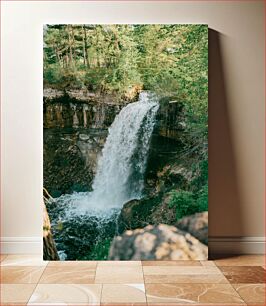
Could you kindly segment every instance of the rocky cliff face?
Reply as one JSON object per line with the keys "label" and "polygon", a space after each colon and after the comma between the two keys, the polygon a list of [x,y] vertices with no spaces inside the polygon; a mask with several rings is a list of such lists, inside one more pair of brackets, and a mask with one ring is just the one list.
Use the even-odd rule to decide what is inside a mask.
{"label": "rocky cliff face", "polygon": [[184,119],[182,113],[183,105],[174,98],[168,97],[160,99],[160,107],[157,116],[157,122],[155,130],[155,134],[159,134],[160,136],[165,138],[174,140],[178,140],[184,128]]}
{"label": "rocky cliff face", "polygon": [[82,94],[83,93],[74,92],[46,91],[44,94],[43,115],[44,121],[44,128],[108,128],[113,121],[116,115],[120,110],[122,106],[121,104],[115,104],[108,100],[103,100],[103,98],[99,97]]}
{"label": "rocky cliff face", "polygon": [[[78,90],[61,91],[53,89],[44,89],[43,118],[43,122],[44,128],[108,128],[113,121],[116,115],[126,104],[131,103],[128,101],[122,102],[109,95],[100,96],[86,91]],[[170,98],[163,98],[160,102],[160,108],[157,115],[155,134],[171,139],[178,139],[183,128],[183,124],[181,113],[182,109],[182,105],[176,101]]]}
{"label": "rocky cliff face", "polygon": [[44,187],[55,197],[68,193],[91,190],[91,185],[96,169],[97,159],[103,147],[107,134],[107,130],[104,129],[100,130],[64,128],[66,129],[49,128],[44,130],[44,161],[43,165],[44,175]]}
{"label": "rocky cliff face", "polygon": [[[98,157],[104,144],[108,132],[107,129],[112,123],[115,117],[119,112],[128,102],[123,103],[108,95],[101,96],[81,90],[70,90],[65,92],[53,89],[44,89],[43,115],[44,137],[44,185],[53,196],[58,196],[64,193],[70,193],[74,191],[85,191],[90,190],[93,177],[94,177]],[[174,159],[179,143],[179,135],[182,131],[182,122],[181,111],[182,107],[172,99],[162,99],[160,105],[156,120],[156,124],[151,142],[147,167],[146,189],[153,188],[157,181],[157,173],[169,160]]]}

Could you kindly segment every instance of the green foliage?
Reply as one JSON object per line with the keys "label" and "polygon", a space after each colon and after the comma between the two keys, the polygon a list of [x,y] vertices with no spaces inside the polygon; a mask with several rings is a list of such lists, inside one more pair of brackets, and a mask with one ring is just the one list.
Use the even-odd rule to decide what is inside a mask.
{"label": "green foliage", "polygon": [[208,209],[208,161],[206,160],[202,160],[204,161],[200,161],[196,168],[196,176],[192,182],[191,189],[195,191],[196,197],[197,206],[199,209],[199,211],[207,211]]}
{"label": "green foliage", "polygon": [[193,167],[194,178],[191,185],[193,190],[196,191],[200,189],[207,184],[208,180],[208,161],[207,159],[205,160],[201,160],[197,163],[194,164]]}
{"label": "green foliage", "polygon": [[112,238],[107,238],[96,243],[93,247],[91,251],[88,259],[91,260],[107,260],[110,247],[112,240]]}
{"label": "green foliage", "polygon": [[52,64],[44,70],[44,81],[50,84],[54,84],[61,83],[63,79],[62,78],[62,73],[61,75],[60,70],[57,64]]}
{"label": "green foliage", "polygon": [[194,197],[192,192],[184,191],[185,190],[181,190],[179,191],[171,191],[170,193],[171,197],[169,203],[169,207],[171,208],[175,208],[176,212],[176,218],[177,220],[185,216],[193,214],[197,211],[197,209]]}
{"label": "green foliage", "polygon": [[171,208],[175,208],[176,212],[176,216],[177,220],[185,216],[193,214],[199,212],[208,211],[208,164],[207,160],[205,160],[200,162],[194,166],[194,173],[195,177],[192,181],[190,185],[188,185],[189,191],[181,190],[174,190],[170,192],[171,198],[170,196],[169,207]]}
{"label": "green foliage", "polygon": [[[131,94],[132,88],[137,85],[146,89],[155,91],[162,95],[175,95],[186,104],[188,113],[193,117],[202,115],[202,111],[206,113],[207,99],[207,76],[208,56],[207,49],[208,29],[206,25],[157,25],[48,25],[44,32],[44,80],[49,84],[66,85],[63,76],[74,75],[79,84],[93,90],[114,93],[124,98]],[[60,77],[56,76],[54,69],[58,69]]]}
{"label": "green foliage", "polygon": [[176,218],[177,220],[182,218],[183,217],[208,210],[208,186],[206,185],[203,189],[199,191],[198,196],[196,196],[193,192],[182,190],[177,191],[175,190],[170,192],[171,197],[168,205],[169,205],[170,208],[175,208],[176,214]]}
{"label": "green foliage", "polygon": [[176,218],[177,220],[185,216],[194,214],[198,212],[207,211],[208,209],[208,160],[204,160],[194,164],[193,174],[194,172],[194,178],[190,184],[187,187],[189,191],[181,190],[174,190],[170,192],[171,198],[170,196],[169,207],[171,208],[175,208],[176,212]]}
{"label": "green foliage", "polygon": [[206,184],[198,193],[197,204],[197,208],[198,206],[199,211],[208,211],[208,184]]}
{"label": "green foliage", "polygon": [[87,84],[88,84],[90,90],[95,91],[100,91],[102,88],[102,81],[103,79],[107,79],[109,74],[108,71],[108,69],[97,68],[93,69],[87,70],[84,76],[84,83]]}

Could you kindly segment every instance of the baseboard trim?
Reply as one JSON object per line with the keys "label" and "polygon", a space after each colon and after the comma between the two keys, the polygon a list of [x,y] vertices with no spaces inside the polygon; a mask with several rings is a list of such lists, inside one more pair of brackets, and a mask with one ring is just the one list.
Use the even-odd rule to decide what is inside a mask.
{"label": "baseboard trim", "polygon": [[209,237],[209,255],[222,254],[265,254],[265,237]]}
{"label": "baseboard trim", "polygon": [[42,254],[42,237],[1,237],[1,253],[4,254]]}
{"label": "baseboard trim", "polygon": [[[209,237],[209,253],[211,256],[217,254],[265,254],[265,237]],[[2,254],[42,254],[42,237],[1,237],[1,250],[0,248]]]}

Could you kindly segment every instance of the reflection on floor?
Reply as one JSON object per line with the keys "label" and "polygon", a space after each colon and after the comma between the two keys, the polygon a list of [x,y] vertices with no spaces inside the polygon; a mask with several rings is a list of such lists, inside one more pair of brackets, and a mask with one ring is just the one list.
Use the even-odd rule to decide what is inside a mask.
{"label": "reflection on floor", "polygon": [[169,306],[180,305],[242,305],[265,306],[265,259],[263,255],[251,255],[239,256],[210,261],[145,261],[115,262],[111,261],[99,262],[95,261],[73,262],[44,262],[39,255],[1,255],[1,305],[114,305],[124,306],[128,305]]}

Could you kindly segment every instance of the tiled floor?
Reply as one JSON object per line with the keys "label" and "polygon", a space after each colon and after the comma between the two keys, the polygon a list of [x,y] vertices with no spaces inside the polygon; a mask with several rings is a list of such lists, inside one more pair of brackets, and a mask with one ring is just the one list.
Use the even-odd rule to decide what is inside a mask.
{"label": "tiled floor", "polygon": [[1,305],[75,305],[142,306],[207,305],[234,306],[241,305],[265,306],[265,261],[264,256],[240,256],[210,261],[166,261],[162,262],[146,261],[115,262],[111,261],[99,262],[94,261],[88,262],[43,262],[38,255],[1,255]]}

